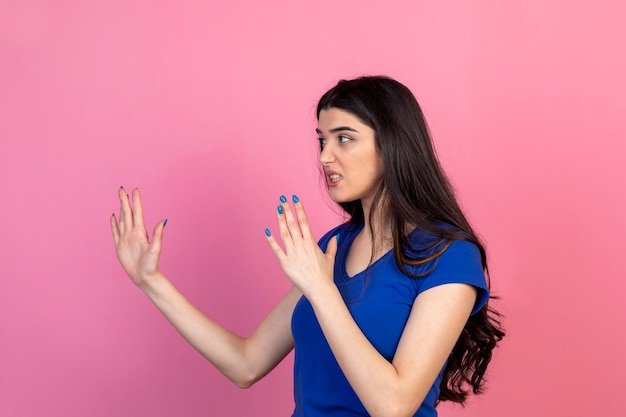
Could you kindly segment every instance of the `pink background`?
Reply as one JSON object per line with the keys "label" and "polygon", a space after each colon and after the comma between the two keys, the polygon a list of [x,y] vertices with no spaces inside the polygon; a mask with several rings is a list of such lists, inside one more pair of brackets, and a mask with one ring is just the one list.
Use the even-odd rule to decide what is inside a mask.
{"label": "pink background", "polygon": [[623,1],[391,1],[382,6],[359,1],[81,1],[0,0],[0,416],[288,416],[292,409],[291,356],[265,379],[249,390],[238,390],[187,345],[123,273],[116,260],[108,223],[111,212],[117,211],[116,190],[121,185],[142,188],[148,224],[168,217],[162,267],[179,289],[208,314],[239,333],[248,334],[289,287],[265,241],[262,230],[273,225],[278,195],[297,193],[306,204],[318,236],[338,221],[317,179],[314,106],[320,95],[340,78],[382,73],[399,79],[414,91],[427,114],[441,158],[469,216],[488,244],[493,282],[509,335],[495,354],[487,394],[471,401],[468,408],[441,406],[441,416],[623,416],[626,334],[624,239],[626,228],[626,169],[625,6]]}

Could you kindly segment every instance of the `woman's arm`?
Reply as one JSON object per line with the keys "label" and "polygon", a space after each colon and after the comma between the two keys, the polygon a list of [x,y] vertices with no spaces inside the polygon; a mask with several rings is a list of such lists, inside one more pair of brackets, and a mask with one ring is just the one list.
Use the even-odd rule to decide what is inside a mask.
{"label": "woman's arm", "polygon": [[158,269],[158,262],[163,234],[164,222],[160,222],[155,228],[152,241],[149,241],[144,224],[140,193],[136,188],[132,193],[133,205],[132,209],[127,194],[121,187],[119,193],[121,207],[119,221],[111,215],[111,226],[117,254],[120,263],[133,282],[144,291],[153,303],[187,341],[229,379],[242,388],[248,387],[271,371],[293,348],[293,340],[290,326],[291,314],[301,294],[297,288],[293,287],[274,308],[251,336],[246,338],[236,335],[209,318],[191,304],[170,282]]}
{"label": "woman's arm", "polygon": [[292,214],[290,207],[283,205],[284,214],[278,213],[280,235],[285,247],[284,252],[273,237],[269,235],[268,240],[285,273],[310,301],[323,332],[345,376],[367,410],[373,416],[412,416],[420,406],[446,361],[469,317],[476,298],[476,290],[472,286],[464,284],[445,284],[425,291],[417,297],[402,335],[393,362],[389,362],[372,346],[353,319],[332,279],[334,259],[336,251],[336,239],[330,239],[325,254],[320,250],[312,236],[302,204],[297,202],[295,206],[297,217]]}
{"label": "woman's arm", "polygon": [[381,356],[366,338],[351,316],[336,287],[327,286],[308,296],[324,334],[343,372],[365,407],[372,416],[413,416],[423,401],[453,348],[469,316],[476,298],[476,290],[468,284],[446,284],[429,289],[417,297],[402,335],[395,355],[391,363]]}
{"label": "woman's arm", "polygon": [[200,311],[191,303],[164,277],[144,290],[154,304],[181,335],[200,353],[215,366],[218,370],[239,387],[248,388],[272,370],[293,348],[293,341],[290,325],[291,316],[294,308],[302,294],[294,286],[273,309],[251,336],[245,338],[237,335],[215,322]]}

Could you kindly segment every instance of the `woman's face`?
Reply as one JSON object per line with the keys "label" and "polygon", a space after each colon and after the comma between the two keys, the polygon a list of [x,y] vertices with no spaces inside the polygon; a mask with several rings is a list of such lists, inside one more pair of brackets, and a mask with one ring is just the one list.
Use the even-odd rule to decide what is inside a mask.
{"label": "woman's face", "polygon": [[330,197],[337,203],[360,200],[365,207],[370,205],[382,180],[383,172],[383,161],[376,148],[374,130],[351,113],[335,108],[320,111],[317,131],[321,145],[320,162],[323,166]]}

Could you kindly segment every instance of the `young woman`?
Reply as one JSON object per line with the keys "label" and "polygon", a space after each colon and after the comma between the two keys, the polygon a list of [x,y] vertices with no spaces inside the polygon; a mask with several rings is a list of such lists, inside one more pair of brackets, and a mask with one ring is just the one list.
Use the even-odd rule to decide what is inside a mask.
{"label": "young woman", "polygon": [[138,285],[189,343],[238,386],[248,387],[268,373],[295,347],[295,416],[436,416],[436,403],[447,400],[463,403],[469,391],[480,394],[491,353],[504,334],[498,321],[499,314],[489,307],[486,251],[461,211],[435,153],[421,109],[410,90],[391,78],[376,76],[341,81],[321,98],[317,106],[320,163],[330,196],[348,215],[350,220],[327,233],[318,243],[311,232],[303,204],[294,194],[290,202],[282,195],[276,210],[279,240],[266,228],[267,240],[293,286],[250,337],[237,336],[202,314],[181,295],[157,268],[165,222],[156,225],[151,242],[147,239],[139,190],[132,190],[132,208],[124,188],[119,190],[121,206],[119,221],[112,215],[111,225],[118,258],[129,277]]}

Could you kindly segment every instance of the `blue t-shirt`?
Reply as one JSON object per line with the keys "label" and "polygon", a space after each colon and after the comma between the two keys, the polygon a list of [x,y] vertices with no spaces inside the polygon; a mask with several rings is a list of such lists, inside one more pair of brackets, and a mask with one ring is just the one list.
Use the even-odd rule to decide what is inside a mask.
{"label": "blue t-shirt", "polygon": [[[472,314],[481,309],[488,299],[488,291],[478,248],[472,243],[465,241],[454,241],[438,259],[432,272],[425,277],[413,278],[402,273],[395,263],[392,249],[364,271],[352,277],[347,276],[345,263],[351,244],[363,226],[344,224],[328,232],[319,242],[321,249],[325,251],[328,241],[339,232],[340,236],[334,271],[334,280],[353,318],[366,337],[384,358],[391,362],[417,295],[430,288],[447,283],[468,283],[478,288],[477,298]],[[296,305],[292,318],[292,329],[295,345],[294,384],[295,409],[292,417],[339,417],[368,416],[367,412],[341,370],[325,338],[309,301],[303,296]],[[437,417],[435,407],[442,375],[440,373],[414,417]],[[418,267],[407,267],[411,273],[425,272],[433,263]],[[420,239],[427,235],[414,230],[409,239]]]}

